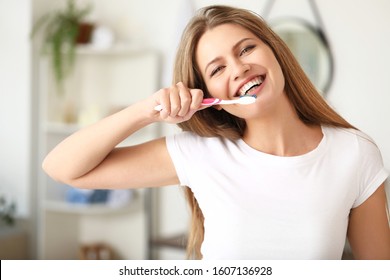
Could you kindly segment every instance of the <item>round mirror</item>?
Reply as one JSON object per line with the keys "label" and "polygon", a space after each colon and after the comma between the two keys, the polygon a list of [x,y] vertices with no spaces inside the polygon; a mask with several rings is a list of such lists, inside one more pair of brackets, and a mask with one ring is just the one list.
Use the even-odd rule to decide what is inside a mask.
{"label": "round mirror", "polygon": [[270,24],[271,28],[281,37],[288,46],[299,62],[301,66],[309,78],[319,91],[324,95],[326,94],[330,86],[333,76],[333,58],[326,40],[321,31],[317,29],[307,22],[300,19],[290,18],[288,19],[281,19],[273,21]]}

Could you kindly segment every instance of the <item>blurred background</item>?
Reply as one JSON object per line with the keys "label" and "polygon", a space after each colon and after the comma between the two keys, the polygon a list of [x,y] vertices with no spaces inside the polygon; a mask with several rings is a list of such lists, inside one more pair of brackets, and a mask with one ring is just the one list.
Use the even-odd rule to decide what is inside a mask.
{"label": "blurred background", "polygon": [[[69,0],[0,0],[0,156],[0,259],[185,259],[185,235],[188,225],[188,211],[181,187],[169,186],[157,190],[113,191],[82,191],[53,182],[41,170],[42,159],[53,146],[74,131],[151,94],[159,88],[170,86],[173,57],[182,29],[196,9],[213,4],[225,4],[249,9],[264,17],[291,47],[307,73],[331,105],[349,121],[374,139],[381,150],[386,168],[390,167],[390,85],[389,81],[390,47],[390,0],[342,0],[338,1],[280,0],[243,0],[239,1],[173,0],[168,1],[148,0],[74,0],[74,10],[68,8]],[[66,43],[63,49],[59,48],[61,32],[55,34],[57,24],[69,24],[64,19],[69,13],[85,36],[77,39],[76,46]],[[122,145],[131,144],[176,132],[176,127],[156,125],[147,128]],[[57,63],[62,57],[64,70]],[[35,27],[37,32],[30,36]],[[60,55],[55,58],[56,49]],[[57,64],[52,64],[53,56]]]}

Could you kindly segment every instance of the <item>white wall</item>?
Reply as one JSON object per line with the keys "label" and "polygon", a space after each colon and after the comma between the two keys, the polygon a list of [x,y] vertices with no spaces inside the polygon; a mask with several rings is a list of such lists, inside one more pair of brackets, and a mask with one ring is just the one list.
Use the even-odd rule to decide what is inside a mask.
{"label": "white wall", "polygon": [[31,58],[29,39],[31,12],[31,3],[27,0],[20,1],[4,0],[0,0],[0,7],[0,125],[0,195],[4,194],[8,199],[17,202],[17,207],[18,215],[24,217],[28,216],[30,211],[31,167],[31,92],[30,64]]}

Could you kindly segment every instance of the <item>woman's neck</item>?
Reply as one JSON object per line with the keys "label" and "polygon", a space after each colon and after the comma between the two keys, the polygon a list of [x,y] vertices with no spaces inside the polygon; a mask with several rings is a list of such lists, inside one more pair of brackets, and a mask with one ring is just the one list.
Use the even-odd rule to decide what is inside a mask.
{"label": "woman's neck", "polygon": [[320,126],[311,126],[304,123],[300,120],[295,110],[291,104],[287,101],[286,105],[281,107],[279,113],[276,113],[264,118],[254,119],[247,122],[247,127],[243,137],[244,141],[253,148],[262,152],[278,156],[298,156],[309,152],[317,147],[323,136],[322,131]]}

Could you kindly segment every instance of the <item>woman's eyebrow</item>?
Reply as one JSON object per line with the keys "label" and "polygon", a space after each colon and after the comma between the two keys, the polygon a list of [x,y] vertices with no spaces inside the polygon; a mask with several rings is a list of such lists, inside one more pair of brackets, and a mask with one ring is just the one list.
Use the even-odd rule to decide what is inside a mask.
{"label": "woman's eyebrow", "polygon": [[[219,60],[223,59],[221,58],[223,57],[219,56],[213,59],[205,66],[205,71],[204,69],[205,74],[207,72],[207,68],[212,64],[218,61]],[[244,42],[248,40],[254,39],[252,38],[244,38],[240,40],[237,43],[236,42],[232,48],[232,50],[238,49],[237,48],[238,46]]]}

